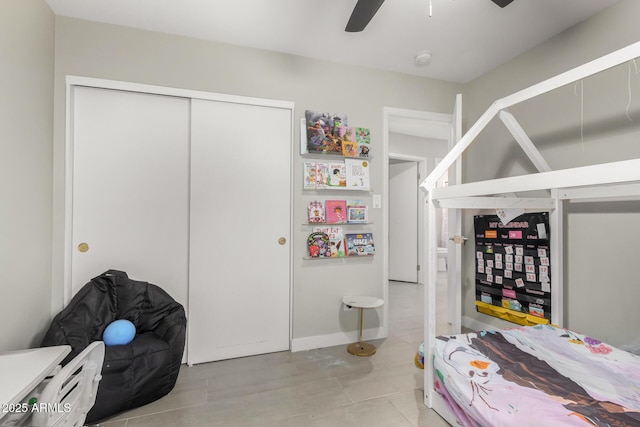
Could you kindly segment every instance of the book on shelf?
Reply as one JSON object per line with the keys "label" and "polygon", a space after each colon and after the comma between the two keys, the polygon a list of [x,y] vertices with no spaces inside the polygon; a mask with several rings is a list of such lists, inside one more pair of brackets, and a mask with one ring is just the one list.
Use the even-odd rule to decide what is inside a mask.
{"label": "book on shelf", "polygon": [[356,127],[355,132],[358,155],[360,157],[370,157],[370,129],[366,128]]}
{"label": "book on shelf", "polygon": [[345,235],[345,239],[347,247],[347,256],[367,256],[375,254],[375,246],[372,233],[358,233],[352,234],[350,233]]}
{"label": "book on shelf", "polygon": [[316,165],[316,183],[318,189],[325,189],[328,185],[328,177],[329,171],[327,163],[317,162]]}
{"label": "book on shelf", "polygon": [[370,161],[356,158],[346,158],[345,161],[346,188],[351,189],[366,190],[370,190],[369,162]]}
{"label": "book on shelf", "polygon": [[347,223],[366,223],[368,220],[368,209],[366,205],[351,205],[347,204]]}
{"label": "book on shelf", "polygon": [[328,169],[329,164],[321,162],[303,162],[303,189],[307,190],[318,189],[322,189],[327,187]]}
{"label": "book on shelf", "polygon": [[345,200],[325,200],[325,210],[326,222],[329,224],[338,224],[347,222],[347,206]]}
{"label": "book on shelf", "polygon": [[334,136],[341,139],[344,139],[347,127],[345,123],[345,125],[340,124],[340,125],[334,127]]}
{"label": "book on shelf", "polygon": [[327,187],[347,187],[346,172],[346,167],[344,162],[336,162],[328,164],[328,168]]}
{"label": "book on shelf", "polygon": [[316,162],[303,162],[303,177],[304,175],[303,184],[303,189],[317,189],[317,185]]}
{"label": "book on shelf", "polygon": [[326,257],[329,249],[329,239],[328,235],[322,232],[313,232],[308,236],[307,243],[308,249],[308,253],[311,258],[315,258]]}
{"label": "book on shelf", "polygon": [[308,206],[308,219],[309,223],[326,223],[325,208],[323,202],[319,201],[311,201]]}
{"label": "book on shelf", "polygon": [[347,126],[342,126],[339,130],[339,136],[341,140],[342,150],[342,155],[346,157],[356,157],[358,154],[356,139],[355,134],[355,128]]}
{"label": "book on shelf", "polygon": [[343,140],[342,143],[342,152],[343,156],[348,157],[356,157],[358,152],[357,151],[357,146],[355,142],[347,141]]}
{"label": "book on shelf", "polygon": [[340,138],[336,136],[336,129],[347,125],[347,114],[336,114],[306,110],[305,113],[305,121],[307,140],[307,152],[314,153],[342,154]]}
{"label": "book on shelf", "polygon": [[[348,125],[348,118],[346,114],[321,112],[306,109],[304,118],[301,125],[301,153],[314,153],[342,155],[347,156],[370,157],[370,129],[362,127],[353,127]],[[345,150],[344,145],[345,141],[349,143]]]}
{"label": "book on shelf", "polygon": [[346,257],[344,235],[343,228],[338,226],[318,226],[313,228],[313,232],[318,232],[323,233],[327,235],[329,240],[329,245],[327,250],[324,255],[327,257]]}

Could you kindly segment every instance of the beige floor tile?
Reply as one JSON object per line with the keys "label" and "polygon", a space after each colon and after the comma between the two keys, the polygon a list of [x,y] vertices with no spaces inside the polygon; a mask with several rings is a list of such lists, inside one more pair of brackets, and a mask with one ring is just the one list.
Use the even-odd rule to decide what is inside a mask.
{"label": "beige floor tile", "polygon": [[288,417],[277,420],[264,419],[262,420],[254,419],[249,421],[249,427],[324,427],[351,426],[384,427],[411,427],[410,422],[403,417],[389,402],[364,402],[356,403],[338,408],[333,408],[313,414],[307,414]]}
{"label": "beige floor tile", "polygon": [[200,379],[196,379],[188,381],[181,381],[177,382],[174,388],[171,393],[173,394],[180,392],[196,390],[207,390],[208,382],[208,378],[202,378]]}
{"label": "beige floor tile", "polygon": [[244,404],[241,398],[234,399],[224,399],[217,402],[207,404],[194,407],[179,409],[132,418],[127,421],[126,427],[166,427],[189,426],[218,426],[222,427],[233,426],[244,427],[248,426],[244,412]]}
{"label": "beige floor tile", "polygon": [[[391,283],[389,290],[389,337],[371,341],[377,348],[376,354],[370,357],[360,357],[349,354],[345,345],[293,353],[283,352],[181,367],[176,387],[169,395],[158,401],[114,417],[100,426],[115,427],[175,426],[180,427],[208,426],[243,427],[326,427],[349,426],[386,427],[441,427],[447,425],[437,414],[422,404],[423,372],[414,365],[414,357],[423,338],[423,287],[415,284]],[[446,313],[446,301],[440,301],[439,314]],[[438,327],[446,327],[446,320],[440,319]]]}
{"label": "beige floor tile", "polygon": [[118,415],[108,421],[112,421],[158,413],[195,406],[204,405],[207,401],[207,393],[205,389],[192,390],[172,392],[157,401]]}
{"label": "beige floor tile", "polygon": [[390,403],[415,427],[447,427],[448,423],[441,418],[438,414],[424,405],[422,389],[409,391],[395,394],[389,397]]}
{"label": "beige floor tile", "polygon": [[377,399],[375,400],[355,403],[337,410],[314,416],[311,420],[310,426],[317,427],[356,426],[381,427],[409,427],[412,425],[389,402],[383,399]]}
{"label": "beige floor tile", "polygon": [[362,401],[382,396],[387,396],[396,393],[411,390],[422,387],[423,375],[417,367],[409,363],[398,366],[393,366],[383,370],[376,371],[365,377],[346,376],[337,378],[337,379],[343,387],[346,394],[355,402]]}
{"label": "beige floor tile", "polygon": [[127,420],[120,420],[118,421],[108,422],[104,422],[97,424],[92,424],[89,426],[109,427],[126,427]]}
{"label": "beige floor tile", "polygon": [[286,419],[294,416],[317,413],[333,408],[337,408],[352,403],[348,396],[344,393],[340,384],[335,379],[321,380],[273,391],[269,391],[244,397],[246,415],[249,420],[256,418],[273,420],[280,419]]}

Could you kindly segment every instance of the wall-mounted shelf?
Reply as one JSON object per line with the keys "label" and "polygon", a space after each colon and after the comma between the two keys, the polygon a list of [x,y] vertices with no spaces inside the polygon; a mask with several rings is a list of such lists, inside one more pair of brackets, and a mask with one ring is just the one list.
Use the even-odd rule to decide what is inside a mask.
{"label": "wall-mounted shelf", "polygon": [[336,152],[337,153],[325,152],[318,151],[316,152],[312,152],[302,153],[300,157],[307,158],[321,158],[325,159],[329,158],[344,159],[370,159],[368,160],[375,158],[372,156],[345,156]]}
{"label": "wall-mounted shelf", "polygon": [[[303,190],[330,190],[371,191],[369,171],[370,167],[370,162],[368,158],[349,157],[339,156],[321,156],[323,161],[307,161],[303,162]],[[333,157],[334,160],[329,160]]]}
{"label": "wall-mounted shelf", "polygon": [[357,259],[370,258],[375,256],[375,254],[371,254],[373,255],[355,255],[343,257],[311,257],[309,256],[303,257],[303,260],[329,260],[350,259]]}
{"label": "wall-mounted shelf", "polygon": [[347,191],[363,193],[373,193],[373,190],[369,189],[356,189],[345,187],[339,187],[335,186],[337,187],[316,188],[302,189],[306,192],[310,192],[314,191],[321,192],[334,191],[332,190],[341,191]]}
{"label": "wall-mounted shelf", "polygon": [[308,250],[307,257],[311,259],[344,258],[354,258],[371,256],[375,255],[375,245],[372,232],[367,231],[360,231],[344,233],[341,226],[318,226],[322,231],[315,231],[308,236],[307,243]]}
{"label": "wall-mounted shelf", "polygon": [[304,226],[316,226],[320,227],[327,226],[361,226],[372,225],[373,223],[374,222],[354,223],[317,223],[305,222],[301,224]]}

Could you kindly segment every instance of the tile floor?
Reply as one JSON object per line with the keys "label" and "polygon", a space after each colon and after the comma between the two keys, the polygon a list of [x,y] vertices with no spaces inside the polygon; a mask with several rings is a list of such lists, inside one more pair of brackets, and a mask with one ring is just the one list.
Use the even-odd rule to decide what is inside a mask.
{"label": "tile floor", "polygon": [[[346,345],[294,353],[283,352],[203,364],[192,367],[182,366],[174,391],[163,398],[146,406],[123,413],[99,425],[109,427],[168,426],[285,427],[289,426],[322,427],[347,426],[388,427],[449,426],[446,422],[422,404],[423,372],[414,365],[413,359],[416,351],[423,338],[423,286],[398,282],[390,282],[389,299],[389,335],[387,339],[372,341],[379,349],[373,357],[357,357],[346,352]],[[446,314],[446,304],[438,304],[440,316]],[[439,292],[439,300],[446,302],[446,294]],[[439,324],[438,329],[447,327],[445,322]]]}

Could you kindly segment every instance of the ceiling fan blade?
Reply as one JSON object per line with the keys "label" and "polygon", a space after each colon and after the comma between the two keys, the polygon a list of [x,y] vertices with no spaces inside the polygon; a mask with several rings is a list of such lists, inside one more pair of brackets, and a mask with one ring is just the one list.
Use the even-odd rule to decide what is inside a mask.
{"label": "ceiling fan blade", "polygon": [[510,4],[513,0],[492,0],[494,3],[502,8],[503,8]]}
{"label": "ceiling fan blade", "polygon": [[345,29],[348,32],[362,32],[377,12],[380,7],[384,2],[384,0],[358,0]]}

